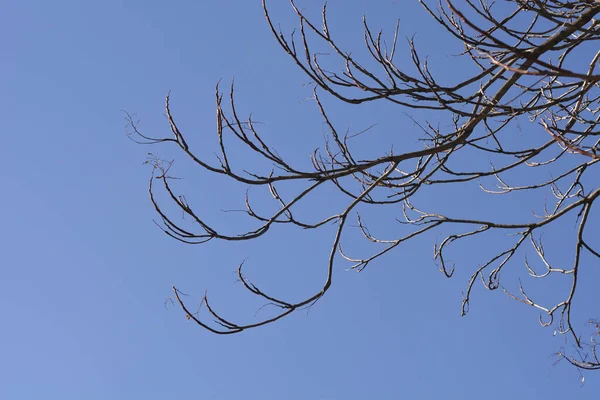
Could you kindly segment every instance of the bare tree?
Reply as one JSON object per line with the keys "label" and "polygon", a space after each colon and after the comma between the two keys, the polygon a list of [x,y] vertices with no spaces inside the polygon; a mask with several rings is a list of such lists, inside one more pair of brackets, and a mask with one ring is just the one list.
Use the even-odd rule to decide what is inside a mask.
{"label": "bare tree", "polygon": [[[247,185],[265,187],[279,205],[277,211],[267,216],[259,215],[245,196],[245,215],[260,223],[256,229],[230,236],[207,224],[202,215],[174,190],[168,171],[170,164],[155,158],[149,187],[150,197],[166,234],[184,243],[197,244],[211,240],[240,241],[257,239],[279,223],[309,230],[335,225],[323,286],[298,302],[271,296],[247,279],[240,264],[238,274],[242,285],[254,295],[277,307],[279,312],[261,321],[244,324],[232,321],[217,313],[205,295],[202,301],[207,316],[189,310],[177,288],[173,287],[174,297],[190,320],[213,333],[230,334],[272,323],[319,300],[332,286],[334,263],[344,258],[358,272],[404,243],[433,230],[451,228],[449,235],[434,245],[434,257],[442,273],[451,278],[455,269],[446,256],[449,247],[498,231],[510,236],[511,244],[499,251],[494,250],[470,275],[462,303],[462,314],[467,313],[472,290],[477,279],[489,290],[502,289],[507,295],[540,311],[540,323],[566,335],[578,350],[573,355],[560,352],[559,357],[582,369],[600,369],[594,338],[600,333],[598,322],[592,319],[592,340],[582,339],[572,324],[572,304],[586,264],[597,268],[600,251],[592,236],[586,235],[600,191],[593,179],[600,156],[600,75],[597,71],[600,60],[600,23],[594,19],[600,12],[600,1],[510,0],[510,11],[485,0],[453,2],[442,0],[437,7],[419,0],[432,19],[465,48],[460,55],[475,72],[467,78],[447,85],[434,76],[412,39],[408,39],[411,72],[397,66],[398,25],[394,34],[385,40],[382,32],[375,33],[364,18],[364,44],[372,59],[360,61],[339,45],[329,27],[325,6],[318,24],[291,2],[299,23],[298,35],[287,36],[276,26],[263,0],[265,19],[280,46],[315,85],[314,99],[329,132],[324,148],[313,151],[311,168],[299,168],[284,158],[265,141],[252,118],[242,120],[236,111],[232,84],[227,111],[218,85],[216,92],[217,130],[220,154],[214,162],[200,158],[190,147],[172,115],[167,96],[166,113],[172,136],[155,139],[142,133],[130,117],[131,137],[141,144],[172,143],[205,172]],[[321,100],[323,93],[353,106],[369,102],[389,102],[405,112],[426,109],[429,122],[415,124],[421,136],[421,148],[404,152],[391,151],[369,160],[360,159],[347,134],[340,133]],[[505,196],[507,203],[515,193],[540,191],[554,196],[553,204],[539,204],[543,211],[523,221],[486,219],[449,215],[419,208],[411,199],[427,188],[478,184],[488,196]],[[541,279],[560,274],[571,283],[562,300],[551,304],[538,303],[519,283],[518,290],[509,291],[499,278],[508,265],[522,267],[523,257],[513,257],[530,245],[538,261],[523,260],[530,277]],[[542,245],[541,234],[547,227],[569,219],[577,224],[572,248],[562,248],[561,252],[572,251],[572,263],[567,267],[555,264]],[[345,200],[337,203],[338,212],[316,222],[299,219],[294,212],[316,189],[328,185],[336,188]],[[383,239],[371,233],[357,211],[371,207],[384,208],[406,229],[403,236]],[[253,171],[251,164],[240,170],[232,166],[226,140],[237,140],[251,153],[274,166],[269,173]],[[360,233],[376,247],[372,254],[361,257],[346,254],[341,245],[351,219],[357,214]],[[172,201],[171,205],[194,222],[186,226],[156,200],[157,182]],[[527,141],[509,138],[517,120],[529,124]],[[296,196],[287,199],[280,195],[276,187],[285,182],[296,182]],[[482,167],[454,162],[465,157],[480,157],[489,161]],[[327,57],[313,49],[324,44],[332,49]],[[343,67],[337,72],[323,66],[335,60]],[[447,131],[438,127],[441,120],[451,122]]]}

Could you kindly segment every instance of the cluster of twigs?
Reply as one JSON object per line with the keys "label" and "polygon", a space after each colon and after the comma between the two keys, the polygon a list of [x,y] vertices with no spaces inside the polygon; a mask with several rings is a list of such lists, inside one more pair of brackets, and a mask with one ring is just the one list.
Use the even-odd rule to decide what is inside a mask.
{"label": "cluster of twigs", "polygon": [[[483,0],[454,2],[443,0],[436,8],[423,0],[419,1],[435,22],[464,46],[463,56],[474,69],[472,76],[449,85],[441,83],[430,70],[412,40],[408,41],[413,74],[397,66],[398,26],[388,48],[381,32],[374,33],[364,19],[364,43],[372,59],[359,61],[339,45],[329,28],[325,6],[318,26],[291,1],[299,22],[299,35],[287,36],[275,25],[263,0],[265,18],[280,46],[315,85],[314,97],[330,136],[324,149],[313,152],[311,169],[302,169],[285,160],[263,140],[252,119],[242,120],[235,109],[233,85],[230,90],[228,111],[223,108],[223,95],[216,89],[217,127],[220,154],[215,163],[202,159],[193,152],[173,118],[167,96],[166,114],[173,135],[156,139],[141,133],[131,119],[132,138],[141,143],[173,143],[203,170],[248,185],[266,187],[280,206],[270,217],[257,214],[246,197],[246,214],[260,223],[256,229],[230,236],[207,224],[198,211],[172,189],[167,165],[156,160],[150,184],[150,196],[166,234],[182,242],[196,244],[215,239],[235,241],[256,239],[278,223],[314,230],[334,224],[336,228],[326,266],[326,278],[321,288],[295,303],[268,295],[247,279],[239,266],[238,277],[248,291],[280,309],[274,316],[246,325],[228,320],[214,310],[206,296],[202,299],[210,319],[189,310],[174,286],[174,295],[189,319],[214,333],[230,334],[272,323],[320,299],[332,285],[334,262],[340,256],[352,263],[352,269],[361,270],[402,243],[442,226],[453,226],[454,232],[435,245],[434,254],[441,271],[450,278],[455,270],[444,255],[451,244],[497,230],[512,235],[513,243],[481,264],[469,278],[462,305],[463,314],[467,312],[473,285],[479,279],[488,290],[503,289],[510,297],[541,310],[543,326],[557,321],[560,333],[569,334],[581,352],[574,356],[560,355],[582,369],[600,369],[594,342],[582,341],[571,323],[571,307],[583,270],[582,253],[598,262],[600,250],[586,233],[592,208],[600,195],[600,187],[586,187],[586,177],[599,172],[596,164],[600,158],[600,71],[600,23],[594,19],[600,12],[600,1],[512,0],[509,12]],[[412,151],[382,154],[379,158],[359,160],[344,134],[337,130],[319,97],[325,93],[352,105],[385,100],[407,110],[427,109],[430,120],[450,117],[453,128],[443,132],[435,123],[421,125],[423,147]],[[422,210],[410,200],[426,186],[476,183],[495,178],[497,189],[481,188],[491,195],[508,195],[515,192],[546,190],[555,197],[555,204],[531,220],[516,222],[463,218]],[[382,247],[368,257],[354,258],[342,252],[340,244],[350,216],[359,207],[390,205],[404,209],[402,223],[413,228],[403,236],[385,240],[372,235],[359,216],[358,225],[365,238]],[[500,274],[525,244],[530,243],[546,271],[537,273],[528,260],[524,261],[531,277],[542,279],[552,274],[563,274],[573,282],[564,300],[550,306],[537,303],[520,285],[520,293],[510,293],[500,282]],[[555,266],[546,255],[538,234],[543,228],[566,218],[575,218],[578,224],[572,266]],[[298,219],[293,211],[317,188],[332,184],[347,200],[336,213],[315,223]],[[244,145],[248,151],[274,165],[269,174],[236,169],[230,163],[227,141],[233,139]],[[533,146],[511,138],[512,123],[523,116],[537,128],[543,140]],[[192,228],[182,226],[155,198],[156,182],[160,182],[175,206],[194,221]],[[494,161],[488,169],[453,168],[451,161],[475,152]],[[331,47],[330,58],[341,60],[345,68],[334,73],[323,67],[323,56],[311,48],[314,40]],[[297,196],[285,200],[276,189],[283,181],[297,182]],[[516,187],[507,183],[506,175],[518,171],[523,180],[535,180]],[[527,174],[527,170],[546,171],[547,179],[536,179],[543,174]]]}

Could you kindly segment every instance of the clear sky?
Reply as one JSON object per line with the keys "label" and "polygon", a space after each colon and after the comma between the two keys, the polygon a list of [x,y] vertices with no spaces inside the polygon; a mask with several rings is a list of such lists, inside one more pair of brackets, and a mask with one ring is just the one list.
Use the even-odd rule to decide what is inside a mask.
{"label": "clear sky", "polygon": [[[310,147],[321,146],[323,127],[306,81],[274,41],[263,17],[259,0],[179,1],[131,0],[79,1],[18,0],[1,2],[0,34],[3,39],[0,88],[2,197],[0,301],[4,323],[0,332],[0,398],[7,399],[429,399],[438,398],[535,399],[597,399],[600,381],[590,372],[582,388],[578,373],[564,362],[553,368],[553,354],[564,342],[537,323],[537,313],[497,292],[476,289],[469,316],[459,317],[461,294],[473,265],[468,265],[452,280],[445,279],[432,261],[432,240],[413,243],[358,274],[336,267],[334,288],[308,312],[299,312],[272,326],[230,336],[215,336],[186,321],[179,309],[163,305],[173,282],[196,301],[206,288],[222,312],[252,320],[258,305],[242,290],[233,273],[238,263],[248,256],[248,272],[258,284],[292,298],[314,291],[321,282],[323,255],[329,251],[330,231],[315,236],[283,230],[253,244],[210,243],[204,246],[186,246],[169,239],[151,222],[155,216],[146,193],[150,167],[142,165],[149,150],[167,158],[177,154],[167,147],[141,147],[126,139],[123,109],[137,114],[146,133],[159,136],[169,134],[163,111],[164,96],[171,90],[174,114],[200,151],[209,157],[214,151],[214,85],[221,77],[226,84],[235,76],[241,113],[253,112],[265,134],[280,151],[307,163]],[[375,26],[393,27],[397,16],[402,18],[402,36],[417,34],[424,51],[448,57],[440,29],[427,29],[428,18],[415,1],[335,1],[329,2],[332,24],[347,44],[360,37],[360,15],[367,12]],[[245,189],[199,174],[183,162],[175,169],[213,220],[225,223],[224,229],[234,231],[232,216],[221,216],[219,208],[241,208]],[[406,130],[415,129],[409,120],[385,108],[354,113],[326,99],[337,122],[357,132],[375,122],[372,151],[386,148],[386,129]],[[278,2],[272,13],[288,32],[297,26],[286,2]],[[597,309],[582,296],[579,312],[592,317]],[[318,16],[320,2],[303,1],[299,3]],[[564,287],[551,282],[543,291]],[[448,66],[447,76],[461,73]]]}

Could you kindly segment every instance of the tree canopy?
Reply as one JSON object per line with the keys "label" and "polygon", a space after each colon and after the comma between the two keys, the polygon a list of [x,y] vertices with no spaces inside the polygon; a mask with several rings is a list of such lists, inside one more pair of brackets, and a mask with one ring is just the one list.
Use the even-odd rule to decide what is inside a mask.
{"label": "tree canopy", "polygon": [[[175,286],[174,297],[189,319],[216,334],[231,334],[266,325],[316,303],[334,283],[334,266],[339,263],[360,272],[380,258],[391,258],[403,243],[426,237],[432,231],[444,233],[433,245],[433,255],[441,273],[450,278],[459,267],[461,254],[468,251],[470,240],[485,244],[488,256],[472,269],[463,294],[462,315],[468,313],[472,290],[478,282],[491,291],[498,290],[540,312],[540,323],[565,336],[578,350],[574,352],[559,351],[559,357],[582,369],[600,369],[595,339],[600,333],[600,324],[590,315],[588,327],[574,323],[573,310],[579,282],[586,279],[589,270],[599,266],[600,247],[592,231],[598,216],[600,141],[600,52],[598,44],[600,39],[600,1],[511,0],[503,3],[441,0],[440,4],[419,0],[429,16],[463,49],[457,57],[464,62],[466,76],[439,79],[425,54],[443,50],[420,48],[415,38],[407,38],[408,54],[397,50],[402,39],[399,22],[394,33],[377,31],[363,18],[365,59],[340,43],[329,23],[327,8],[323,7],[320,21],[310,18],[292,0],[291,7],[298,20],[297,30],[287,34],[272,17],[267,2],[263,1],[264,15],[277,43],[314,86],[313,98],[328,131],[324,143],[315,144],[310,166],[296,165],[270,145],[253,119],[237,113],[233,83],[226,97],[216,85],[216,133],[219,144],[216,159],[204,159],[189,145],[172,112],[167,95],[166,112],[171,136],[152,137],[142,132],[135,121],[129,117],[131,139],[144,144],[173,144],[202,171],[242,185],[263,188],[270,193],[278,209],[268,216],[258,211],[249,195],[240,199],[246,207],[241,218],[253,220],[257,227],[231,235],[205,221],[206,210],[192,206],[174,187],[169,162],[152,157],[153,172],[149,186],[150,197],[161,222],[160,227],[169,236],[186,244],[200,244],[212,240],[251,241],[284,224],[308,231],[334,226],[328,259],[322,261],[326,276],[320,287],[299,300],[282,299],[264,291],[244,274],[242,262],[237,271],[242,287],[279,311],[264,319],[247,323],[235,322],[217,312],[205,294],[202,313],[190,309]],[[419,137],[418,145],[409,144],[403,149],[392,148],[376,157],[365,157],[360,146],[353,146],[354,135],[342,131],[328,111],[324,97],[358,107],[367,103],[385,103],[408,115],[425,110],[426,118],[414,117],[414,131]],[[456,193],[475,185],[494,202],[485,216],[421,208],[417,196],[450,187]],[[513,288],[501,278],[506,269],[524,269],[531,278],[540,280],[563,279],[570,283],[558,301],[548,303],[530,295],[524,282]],[[298,217],[296,210],[321,187],[334,188],[339,195],[334,200],[336,211],[323,218]],[[376,227],[360,215],[375,207],[400,225],[402,234],[396,237],[379,237]],[[344,238],[351,229],[358,230],[374,250],[368,254],[351,254],[351,246],[344,246]],[[530,215],[498,211],[497,204],[513,206],[526,194],[538,204]],[[561,233],[560,248],[545,249],[542,235],[555,226]],[[241,147],[264,163],[241,165],[235,159]],[[279,186],[292,185],[296,193],[280,195]],[[556,253],[569,254],[570,264],[555,260]],[[158,189],[167,194],[167,202],[157,200]],[[327,55],[319,50],[325,45],[330,49]],[[362,138],[373,130],[361,132]]]}

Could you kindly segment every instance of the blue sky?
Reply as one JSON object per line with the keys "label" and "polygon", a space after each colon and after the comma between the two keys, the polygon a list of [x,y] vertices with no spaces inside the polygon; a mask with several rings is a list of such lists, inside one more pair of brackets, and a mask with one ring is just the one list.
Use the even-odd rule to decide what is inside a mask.
{"label": "blue sky", "polygon": [[[539,326],[536,313],[501,294],[476,289],[469,316],[459,317],[460,299],[471,265],[451,280],[444,279],[432,261],[432,240],[417,241],[359,274],[337,267],[333,289],[308,312],[299,312],[275,325],[227,337],[215,336],[186,321],[179,309],[163,305],[174,283],[194,300],[208,288],[215,304],[227,314],[252,319],[257,306],[235,281],[234,269],[247,256],[248,274],[261,286],[294,298],[314,289],[321,283],[323,255],[328,254],[331,230],[315,235],[285,230],[253,243],[186,246],[167,238],[153,223],[154,214],[146,193],[150,167],[142,165],[149,150],[167,158],[178,154],[168,147],[139,147],[126,138],[123,109],[137,114],[146,133],[159,136],[169,133],[163,114],[164,97],[171,89],[174,114],[202,155],[214,153],[214,85],[221,77],[226,84],[235,76],[240,112],[254,114],[269,140],[285,155],[307,163],[310,147],[321,144],[323,127],[304,77],[276,44],[264,20],[259,1],[173,1],[109,0],[101,2],[24,0],[2,3],[0,33],[4,39],[0,104],[2,116],[1,174],[4,190],[0,200],[3,216],[0,297],[5,323],[0,331],[0,397],[7,399],[159,399],[179,397],[209,399],[334,399],[525,398],[593,398],[600,388],[597,377],[588,373],[583,388],[578,373],[563,363],[554,368],[552,355],[564,340]],[[438,29],[423,29],[428,19],[417,3],[386,0],[373,5],[366,1],[330,1],[331,24],[347,44],[360,39],[361,14],[367,12],[375,26],[393,27],[397,16],[402,18],[402,35],[415,33],[425,52],[446,47]],[[211,219],[230,232],[236,228],[232,215],[220,215],[219,208],[241,208],[245,188],[203,175],[178,160],[174,170]],[[367,151],[384,151],[390,139],[403,144],[396,132],[415,130],[411,122],[388,107],[352,111],[325,98],[337,122],[356,132],[378,121]],[[273,7],[274,16],[288,32],[296,25],[288,6],[282,2]],[[598,311],[582,296],[579,312],[586,317]],[[460,73],[451,61],[439,72],[450,77]],[[320,2],[303,1],[299,4],[318,15]],[[551,281],[543,291],[564,287]],[[479,253],[474,248],[467,259]]]}

